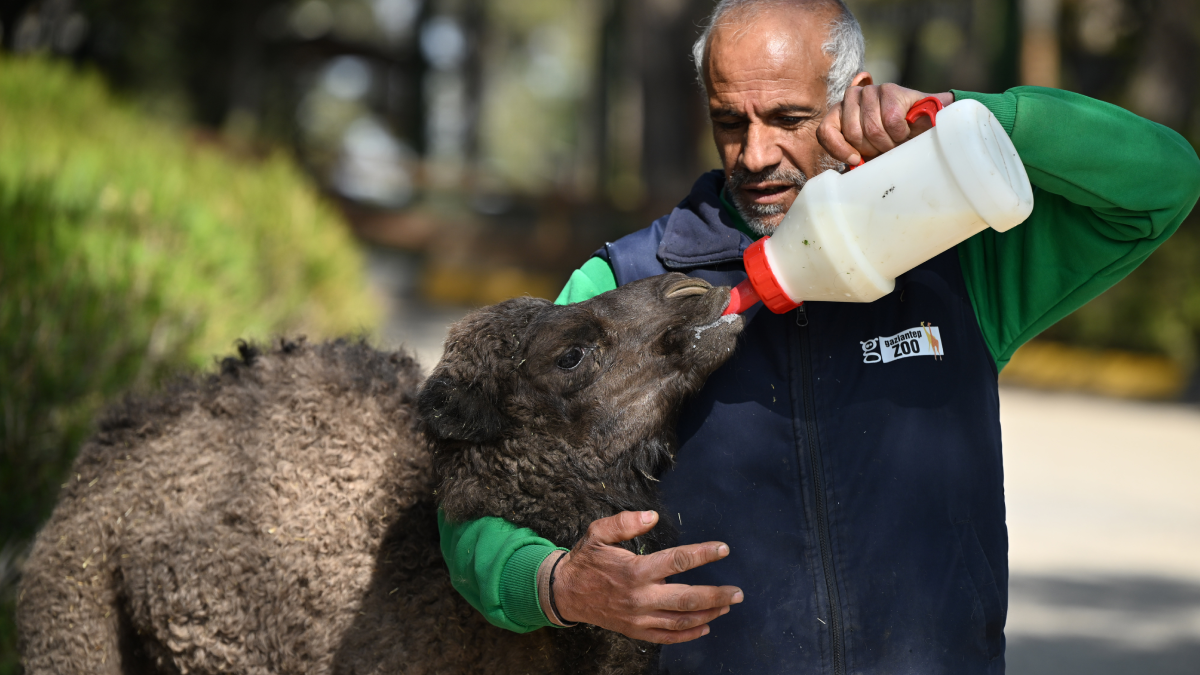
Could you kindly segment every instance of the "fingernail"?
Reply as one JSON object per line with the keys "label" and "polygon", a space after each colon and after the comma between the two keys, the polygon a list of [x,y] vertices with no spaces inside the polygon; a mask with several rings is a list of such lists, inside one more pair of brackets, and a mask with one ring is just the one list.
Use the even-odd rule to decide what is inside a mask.
{"label": "fingernail", "polygon": [[717,551],[718,555],[725,556],[729,554],[729,548],[726,544],[722,544],[718,546]]}
{"label": "fingernail", "polygon": [[653,521],[655,513],[654,511],[645,511],[641,513],[641,520],[642,524],[649,524]]}
{"label": "fingernail", "polygon": [[720,614],[720,615],[724,615],[728,613],[729,612],[731,608],[728,606],[726,606],[721,609]]}
{"label": "fingernail", "polygon": [[707,625],[703,627],[702,631],[701,636],[705,636],[709,634],[710,630],[710,629]]}
{"label": "fingernail", "polygon": [[743,594],[740,590],[733,595],[732,602],[735,604],[740,603],[745,599]]}

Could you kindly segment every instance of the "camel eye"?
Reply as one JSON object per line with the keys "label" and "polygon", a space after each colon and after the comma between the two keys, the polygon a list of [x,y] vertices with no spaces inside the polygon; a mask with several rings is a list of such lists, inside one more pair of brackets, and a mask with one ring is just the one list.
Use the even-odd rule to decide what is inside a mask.
{"label": "camel eye", "polygon": [[573,347],[561,355],[557,362],[557,366],[565,370],[571,370],[578,366],[586,353],[581,347]]}

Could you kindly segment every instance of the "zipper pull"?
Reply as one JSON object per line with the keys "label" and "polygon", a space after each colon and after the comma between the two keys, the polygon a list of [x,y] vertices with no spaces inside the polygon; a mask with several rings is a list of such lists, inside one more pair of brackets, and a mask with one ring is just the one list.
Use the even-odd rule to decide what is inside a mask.
{"label": "zipper pull", "polygon": [[796,325],[800,327],[807,327],[809,323],[805,307],[802,302],[796,309]]}

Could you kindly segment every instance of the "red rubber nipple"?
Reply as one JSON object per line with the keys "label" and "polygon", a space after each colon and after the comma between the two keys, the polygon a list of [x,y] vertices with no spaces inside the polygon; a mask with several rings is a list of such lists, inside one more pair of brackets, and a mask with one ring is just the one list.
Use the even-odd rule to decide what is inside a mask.
{"label": "red rubber nipple", "polygon": [[724,310],[723,315],[738,314],[742,313],[749,309],[761,300],[748,278],[731,289],[729,306]]}

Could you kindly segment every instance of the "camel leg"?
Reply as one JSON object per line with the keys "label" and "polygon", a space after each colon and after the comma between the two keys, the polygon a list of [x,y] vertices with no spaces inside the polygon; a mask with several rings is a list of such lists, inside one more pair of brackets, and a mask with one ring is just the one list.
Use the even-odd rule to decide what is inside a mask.
{"label": "camel leg", "polygon": [[20,649],[27,675],[124,674],[120,654],[120,631],[113,562],[105,549],[104,538],[98,523],[88,523],[86,512],[63,518],[57,512],[36,541],[31,555],[24,569],[18,593],[17,616]]}

